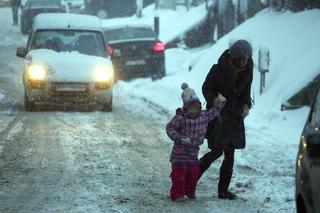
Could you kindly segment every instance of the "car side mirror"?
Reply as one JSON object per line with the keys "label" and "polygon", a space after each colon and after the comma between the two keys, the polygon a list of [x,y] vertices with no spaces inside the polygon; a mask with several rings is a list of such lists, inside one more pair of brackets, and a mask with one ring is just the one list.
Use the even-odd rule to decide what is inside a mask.
{"label": "car side mirror", "polygon": [[16,56],[23,58],[25,58],[26,54],[26,49],[23,47],[18,47],[16,52]]}
{"label": "car side mirror", "polygon": [[319,157],[320,159],[320,133],[312,133],[314,134],[307,135],[306,139],[307,149],[308,156],[311,158],[314,158]]}

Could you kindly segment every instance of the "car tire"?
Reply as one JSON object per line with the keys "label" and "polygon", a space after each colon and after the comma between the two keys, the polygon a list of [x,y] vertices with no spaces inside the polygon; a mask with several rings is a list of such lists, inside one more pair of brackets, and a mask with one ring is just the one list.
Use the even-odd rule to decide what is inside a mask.
{"label": "car tire", "polygon": [[25,35],[28,34],[27,24],[26,23],[25,19],[20,18],[20,27],[21,33]]}
{"label": "car tire", "polygon": [[151,76],[152,81],[158,80],[163,78],[164,77],[166,72],[165,70],[165,66],[163,65],[164,66],[160,66],[162,67],[158,69],[158,71]]}
{"label": "car tire", "polygon": [[108,103],[104,103],[102,106],[102,111],[105,112],[112,112],[112,102]]}
{"label": "car tire", "polygon": [[25,95],[24,102],[24,107],[26,111],[35,111],[35,103],[31,101],[30,102],[26,96]]}
{"label": "car tire", "polygon": [[301,196],[299,196],[296,201],[297,213],[307,213],[307,211],[303,200]]}
{"label": "car tire", "polygon": [[103,9],[99,9],[96,14],[97,17],[101,19],[106,19],[108,16],[108,12],[107,11]]}
{"label": "car tire", "polygon": [[102,111],[105,112],[111,112],[112,110],[113,103],[112,99],[112,95],[111,98],[110,102],[103,103],[102,106]]}

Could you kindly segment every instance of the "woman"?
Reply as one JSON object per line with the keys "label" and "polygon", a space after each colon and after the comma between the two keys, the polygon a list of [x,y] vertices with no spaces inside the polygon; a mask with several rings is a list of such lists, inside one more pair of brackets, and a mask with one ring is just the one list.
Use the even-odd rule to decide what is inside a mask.
{"label": "woman", "polygon": [[220,168],[220,173],[218,187],[218,198],[232,200],[236,199],[236,195],[228,190],[233,171],[235,149],[241,149],[245,148],[245,134],[244,119],[249,113],[249,109],[252,107],[250,95],[253,72],[252,49],[248,41],[244,40],[238,40],[228,49],[220,57],[217,64],[213,65],[205,80],[202,87],[202,91],[207,103],[207,109],[212,108],[214,98],[220,93],[228,100],[218,119],[211,121],[208,127],[207,132],[208,145],[211,150],[200,159],[200,177],[210,167],[211,163],[224,154],[223,162]]}

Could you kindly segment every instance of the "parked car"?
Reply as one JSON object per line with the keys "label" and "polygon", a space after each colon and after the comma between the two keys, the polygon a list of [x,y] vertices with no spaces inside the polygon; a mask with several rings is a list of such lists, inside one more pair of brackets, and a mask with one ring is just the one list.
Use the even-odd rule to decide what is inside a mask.
{"label": "parked car", "polygon": [[160,41],[155,33],[150,26],[140,25],[128,25],[124,26],[117,26],[109,27],[104,29],[105,36],[108,42],[108,47],[115,70],[117,80],[118,79],[126,79],[141,76],[151,76],[153,80],[162,78],[166,75],[165,64],[165,45]]}
{"label": "parked car", "polygon": [[136,2],[136,0],[86,0],[85,4],[82,11],[83,13],[97,16],[102,19],[110,18],[119,17],[131,16],[135,14],[137,9]]}
{"label": "parked car", "polygon": [[23,34],[27,34],[30,30],[32,26],[34,17],[39,14],[42,13],[62,13],[66,12],[66,7],[62,4],[61,0],[27,0],[23,5],[20,15],[20,29]]}
{"label": "parked car", "polygon": [[302,133],[296,164],[296,205],[298,213],[320,213],[320,93],[319,89],[310,111],[309,116]]}
{"label": "parked car", "polygon": [[96,17],[87,15],[71,14],[62,14],[40,14],[35,18],[33,27],[29,36],[28,43],[26,48],[21,47],[17,49],[17,56],[25,59],[25,68],[23,72],[23,81],[25,93],[24,102],[24,106],[27,111],[34,111],[37,104],[83,104],[96,106],[99,105],[103,111],[112,111],[112,89],[114,81],[114,72],[111,60],[108,54],[106,42],[104,38],[101,20]]}

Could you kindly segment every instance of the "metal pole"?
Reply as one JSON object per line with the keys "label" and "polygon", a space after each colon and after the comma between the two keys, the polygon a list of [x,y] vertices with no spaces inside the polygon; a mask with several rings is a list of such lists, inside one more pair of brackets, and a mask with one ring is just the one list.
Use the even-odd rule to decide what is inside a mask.
{"label": "metal pole", "polygon": [[160,1],[161,0],[156,0],[155,3],[155,10],[158,10],[159,9]]}
{"label": "metal pole", "polygon": [[136,6],[137,8],[136,15],[139,19],[140,18],[142,17],[143,4],[143,0],[136,0]]}
{"label": "metal pole", "polygon": [[261,65],[261,50],[259,50],[258,55],[258,70],[260,73],[260,83],[259,94],[261,95],[263,91],[263,79]]}
{"label": "metal pole", "polygon": [[159,36],[159,32],[160,22],[159,24],[160,20],[159,16],[157,13],[154,18],[154,29],[157,36]]}
{"label": "metal pole", "polygon": [[270,62],[270,51],[266,49],[261,49],[260,47],[259,51],[258,60],[258,70],[260,73],[260,95],[262,94],[266,84],[266,73],[269,72]]}
{"label": "metal pole", "polygon": [[190,8],[189,0],[185,0],[186,8],[188,12]]}

